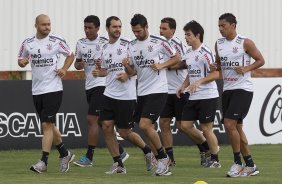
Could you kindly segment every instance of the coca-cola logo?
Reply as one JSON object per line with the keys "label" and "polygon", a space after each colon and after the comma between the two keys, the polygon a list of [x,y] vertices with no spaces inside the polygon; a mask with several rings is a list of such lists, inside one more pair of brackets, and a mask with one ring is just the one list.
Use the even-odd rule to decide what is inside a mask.
{"label": "coca-cola logo", "polygon": [[263,104],[260,115],[259,122],[260,130],[263,135],[267,137],[271,136],[280,132],[282,132],[282,106],[281,89],[281,85],[275,85],[270,91],[266,97]]}

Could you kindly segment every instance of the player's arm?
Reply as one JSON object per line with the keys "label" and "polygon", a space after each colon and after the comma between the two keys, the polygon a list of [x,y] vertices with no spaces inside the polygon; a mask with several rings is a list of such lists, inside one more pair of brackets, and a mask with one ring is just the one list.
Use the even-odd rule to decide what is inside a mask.
{"label": "player's arm", "polygon": [[125,67],[125,71],[129,76],[133,76],[136,75],[136,72],[133,65],[130,65],[130,63],[129,58],[124,58],[122,62],[123,66]]}
{"label": "player's arm", "polygon": [[176,64],[172,66],[168,67],[168,70],[176,70],[187,69],[187,65],[185,60],[183,60],[181,61]]}
{"label": "player's arm", "polygon": [[159,70],[166,69],[164,68],[169,68],[171,66],[176,65],[179,61],[180,63],[181,59],[180,56],[178,52],[176,52],[176,54],[170,58],[170,59],[163,63],[158,63],[160,64],[156,63],[151,65],[151,68],[156,71]]}
{"label": "player's arm", "polygon": [[66,74],[67,71],[72,64],[74,60],[74,55],[72,52],[68,57],[67,55],[63,66],[61,69],[55,70],[56,74],[60,77],[63,78]]}
{"label": "player's arm", "polygon": [[190,83],[189,79],[189,75],[187,75],[186,78],[180,87],[177,89],[176,94],[176,95],[179,99],[182,92],[183,94],[185,90],[189,85]]}
{"label": "player's arm", "polygon": [[218,74],[218,78],[221,79],[222,79],[221,65],[220,60],[219,53],[218,55],[217,43],[215,43],[215,62],[210,64],[210,73],[214,72],[212,71],[216,71],[220,72]]}
{"label": "player's arm", "polygon": [[92,75],[95,77],[105,77],[107,74],[107,69],[103,68],[99,68],[97,67],[92,71]]}
{"label": "player's arm", "polygon": [[250,65],[242,67],[236,67],[235,69],[238,74],[244,74],[246,72],[254,70],[264,65],[265,61],[261,53],[257,48],[253,41],[249,39],[245,39],[244,42],[244,46],[245,52],[251,56],[255,61],[255,62]]}

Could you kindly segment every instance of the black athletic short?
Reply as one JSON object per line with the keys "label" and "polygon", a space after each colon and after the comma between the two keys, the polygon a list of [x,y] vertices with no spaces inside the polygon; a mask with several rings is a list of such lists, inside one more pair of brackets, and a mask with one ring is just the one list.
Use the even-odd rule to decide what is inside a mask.
{"label": "black athletic short", "polygon": [[137,99],[137,105],[135,109],[134,116],[134,122],[140,123],[139,122],[141,118],[146,118],[151,119],[154,124],[157,119],[158,119],[165,105],[168,94],[166,93],[158,93],[154,94],[151,94],[143,96],[138,96]]}
{"label": "black athletic short", "polygon": [[252,100],[253,96],[253,92],[248,91],[241,89],[236,89],[234,90],[227,90],[223,92],[222,97],[222,101],[223,117],[235,120],[239,121],[238,122],[238,123],[242,123],[243,120],[246,116],[249,110]]}
{"label": "black athletic short", "polygon": [[188,100],[188,101],[186,104],[183,109],[182,118],[183,121],[192,121],[199,120],[200,123],[206,123],[213,122],[215,118],[216,110],[218,99],[219,98],[211,98],[209,99],[192,100]]}
{"label": "black athletic short", "polygon": [[104,100],[103,95],[105,88],[105,86],[96,86],[98,87],[94,87],[88,90],[86,90],[86,93],[87,101],[89,105],[88,111],[88,115],[92,115],[99,116],[99,114],[102,108],[103,98]]}
{"label": "black athletic short", "polygon": [[104,96],[103,108],[102,109],[100,113],[99,121],[110,120],[114,120],[116,126],[121,129],[129,129],[133,127],[133,113],[135,108],[136,100],[119,100]]}
{"label": "black athletic short", "polygon": [[33,100],[35,107],[40,119],[41,123],[46,122],[56,123],[56,115],[62,103],[63,91],[56,91],[58,92],[53,92],[37,95],[33,95]]}
{"label": "black athletic short", "polygon": [[188,102],[189,97],[189,93],[185,93],[185,94],[182,93],[179,99],[176,95],[177,94],[168,94],[168,95],[165,106],[162,112],[161,113],[160,118],[171,118],[175,117],[177,122],[181,120],[181,118],[184,105]]}

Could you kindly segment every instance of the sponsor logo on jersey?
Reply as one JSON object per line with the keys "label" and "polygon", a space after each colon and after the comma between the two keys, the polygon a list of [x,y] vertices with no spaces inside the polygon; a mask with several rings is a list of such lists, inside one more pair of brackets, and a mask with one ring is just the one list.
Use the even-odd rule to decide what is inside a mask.
{"label": "sponsor logo on jersey", "polygon": [[199,61],[199,56],[197,55],[196,54],[195,59],[196,62]]}
{"label": "sponsor logo on jersey", "polygon": [[235,53],[233,54],[238,53],[238,47],[233,47],[233,51],[231,52]]}
{"label": "sponsor logo on jersey", "polygon": [[47,50],[51,51],[53,47],[52,44],[47,44]]}
{"label": "sponsor logo on jersey", "polygon": [[100,51],[101,49],[100,45],[96,45],[96,51]]}
{"label": "sponsor logo on jersey", "polygon": [[151,52],[153,51],[153,46],[151,45],[148,46],[148,51]]}
{"label": "sponsor logo on jersey", "polygon": [[122,54],[122,50],[123,49],[119,48],[117,50],[117,55],[121,55]]}
{"label": "sponsor logo on jersey", "polygon": [[171,55],[173,55],[173,53],[170,47],[163,42],[161,44],[167,52]]}

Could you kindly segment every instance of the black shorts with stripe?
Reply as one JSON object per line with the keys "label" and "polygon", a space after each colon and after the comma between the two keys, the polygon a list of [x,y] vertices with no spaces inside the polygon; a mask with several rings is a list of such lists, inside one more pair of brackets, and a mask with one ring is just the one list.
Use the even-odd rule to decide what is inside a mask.
{"label": "black shorts with stripe", "polygon": [[33,95],[33,99],[34,105],[40,119],[41,123],[46,122],[56,123],[56,115],[59,110],[60,107],[62,102],[63,92],[64,91],[55,91],[57,92],[53,92],[37,95]]}
{"label": "black shorts with stripe", "polygon": [[246,116],[249,110],[252,100],[253,96],[253,92],[248,91],[241,89],[236,89],[234,90],[227,90],[223,92],[222,97],[222,101],[223,117],[235,120],[239,121],[238,122],[238,123],[242,123],[243,120]]}
{"label": "black shorts with stripe", "polygon": [[154,124],[157,119],[158,119],[165,105],[167,98],[168,94],[166,93],[154,93],[156,94],[151,94],[143,96],[138,96],[137,99],[137,105],[135,109],[134,116],[134,122],[140,123],[139,122],[142,117],[143,118],[147,118],[151,120]]}
{"label": "black shorts with stripe", "polygon": [[171,118],[175,117],[177,122],[181,120],[181,118],[184,105],[188,102],[189,97],[189,93],[185,93],[185,94],[182,93],[179,99],[176,95],[177,94],[168,94],[167,100],[164,108],[160,116],[160,118]]}
{"label": "black shorts with stripe", "polygon": [[88,111],[88,115],[92,115],[99,116],[99,114],[102,108],[103,100],[103,95],[105,88],[105,86],[96,86],[98,87],[94,87],[86,91],[87,102],[89,106]]}
{"label": "black shorts with stripe", "polygon": [[192,121],[199,120],[200,123],[206,123],[213,122],[215,118],[216,110],[218,99],[219,98],[210,98],[210,99],[190,100],[189,99],[183,109],[182,117],[182,121]]}
{"label": "black shorts with stripe", "polygon": [[135,108],[136,100],[119,100],[108,97],[104,95],[103,98],[104,98],[102,106],[104,106],[103,107],[100,113],[99,121],[112,120],[114,120],[116,126],[121,129],[128,129],[133,128],[133,113]]}

